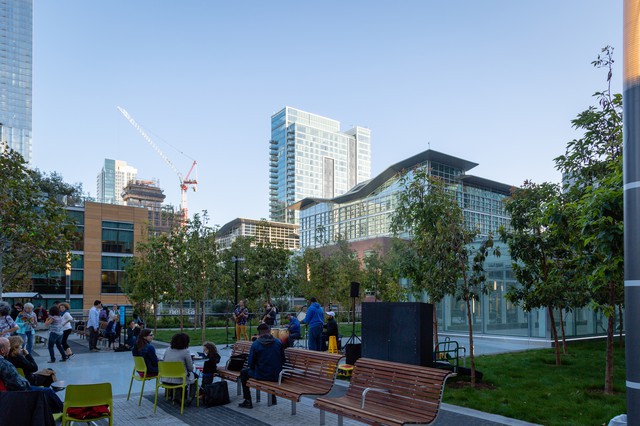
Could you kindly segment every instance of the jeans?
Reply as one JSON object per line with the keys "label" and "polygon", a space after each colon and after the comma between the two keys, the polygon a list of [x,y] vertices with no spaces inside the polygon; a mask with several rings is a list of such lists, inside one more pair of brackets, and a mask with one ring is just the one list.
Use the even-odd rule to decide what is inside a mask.
{"label": "jeans", "polygon": [[322,323],[318,325],[314,325],[309,328],[308,339],[308,349],[310,350],[321,351],[322,343],[322,334],[323,328]]}
{"label": "jeans", "polygon": [[94,327],[89,327],[89,333],[90,331],[89,338],[89,349],[95,349],[97,348],[98,334],[98,330]]}
{"label": "jeans", "polygon": [[34,333],[33,329],[25,334],[19,334],[19,336],[23,339],[23,343],[22,347],[24,350],[25,346],[27,350],[31,355],[32,351],[34,342]]}
{"label": "jeans", "polygon": [[61,343],[62,338],[62,334],[58,334],[50,331],[48,343],[48,348],[51,360],[55,362],[55,357],[53,347],[54,349],[54,345],[57,347],[60,353],[63,360],[66,359],[66,355]]}
{"label": "jeans", "polygon": [[69,344],[68,346],[67,340],[69,336],[72,332],[74,330],[70,329],[66,329],[68,330],[64,330],[63,333],[61,342],[62,346],[65,351],[68,349],[69,349]]}

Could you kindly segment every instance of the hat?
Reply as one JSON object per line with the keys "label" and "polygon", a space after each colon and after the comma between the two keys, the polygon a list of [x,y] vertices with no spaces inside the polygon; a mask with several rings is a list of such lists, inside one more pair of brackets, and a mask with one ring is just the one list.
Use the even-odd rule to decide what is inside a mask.
{"label": "hat", "polygon": [[270,326],[269,325],[265,323],[262,323],[258,325],[257,330],[260,331],[266,331],[270,330]]}
{"label": "hat", "polygon": [[325,314],[332,317],[335,317],[335,312],[331,311],[330,311]]}

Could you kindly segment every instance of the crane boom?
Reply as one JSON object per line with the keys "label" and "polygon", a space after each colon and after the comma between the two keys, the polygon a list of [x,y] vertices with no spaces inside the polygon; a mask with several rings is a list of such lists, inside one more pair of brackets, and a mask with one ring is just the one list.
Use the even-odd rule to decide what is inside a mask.
{"label": "crane boom", "polygon": [[177,175],[179,180],[181,193],[181,210],[184,222],[188,218],[187,201],[187,190],[189,186],[192,186],[195,192],[197,188],[197,169],[196,171],[196,179],[189,179],[191,174],[197,166],[197,162],[194,160],[185,180],[173,163],[153,141],[150,137],[144,130],[123,107],[117,106],[117,108],[129,122],[142,136],[148,143],[172,169]]}

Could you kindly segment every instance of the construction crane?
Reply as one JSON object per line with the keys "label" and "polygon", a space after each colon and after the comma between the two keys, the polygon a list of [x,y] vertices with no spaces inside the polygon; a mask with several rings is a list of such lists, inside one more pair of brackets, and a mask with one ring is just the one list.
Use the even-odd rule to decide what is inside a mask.
{"label": "construction crane", "polygon": [[[181,199],[180,206],[183,222],[186,222],[188,217],[187,198],[187,191],[190,186],[194,192],[197,191],[197,161],[194,160],[185,178],[183,180],[183,176],[171,161],[153,141],[140,125],[136,122],[126,110],[119,106],[116,107],[129,122],[142,136],[149,144],[162,158],[171,168],[177,175],[179,180],[181,193]],[[195,171],[195,179],[190,179],[191,174]]]}

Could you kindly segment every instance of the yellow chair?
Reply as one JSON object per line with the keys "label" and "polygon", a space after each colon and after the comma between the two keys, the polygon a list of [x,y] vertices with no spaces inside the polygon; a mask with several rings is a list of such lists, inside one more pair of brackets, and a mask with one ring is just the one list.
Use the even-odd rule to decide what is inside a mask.
{"label": "yellow chair", "polygon": [[19,367],[16,368],[16,369],[19,375],[23,377],[26,377],[23,369]]}
{"label": "yellow chair", "polygon": [[[63,412],[62,415],[62,426],[72,422],[77,422],[88,423],[105,418],[109,418],[109,425],[113,426],[113,400],[111,383],[100,383],[96,384],[74,385],[68,385],[66,388]],[[107,405],[110,413],[93,418],[81,419],[74,418],[67,413],[69,408],[76,408],[100,406]]]}
{"label": "yellow chair", "polygon": [[[133,382],[135,380],[142,381],[142,387],[139,399],[139,406],[141,405],[141,401],[143,394],[144,390],[145,382],[149,380],[154,380],[158,377],[156,376],[147,377],[147,373],[148,375],[146,364],[143,357],[138,356],[134,356],[134,368],[132,374],[127,400],[129,400]],[[139,372],[144,374],[140,376]]]}
{"label": "yellow chair", "polygon": [[[158,364],[159,370],[158,378],[156,382],[155,398],[154,403],[154,413],[156,412],[158,393],[158,389],[161,387],[165,388],[165,398],[166,396],[166,390],[171,389],[182,389],[181,409],[180,413],[183,415],[185,395],[187,392],[187,385],[186,372],[184,363],[179,361],[171,362],[160,361]],[[181,379],[181,383],[166,383],[162,380],[167,378],[176,379]],[[196,395],[196,403],[199,407],[199,399]],[[198,382],[196,378],[195,386],[198,387]]]}

